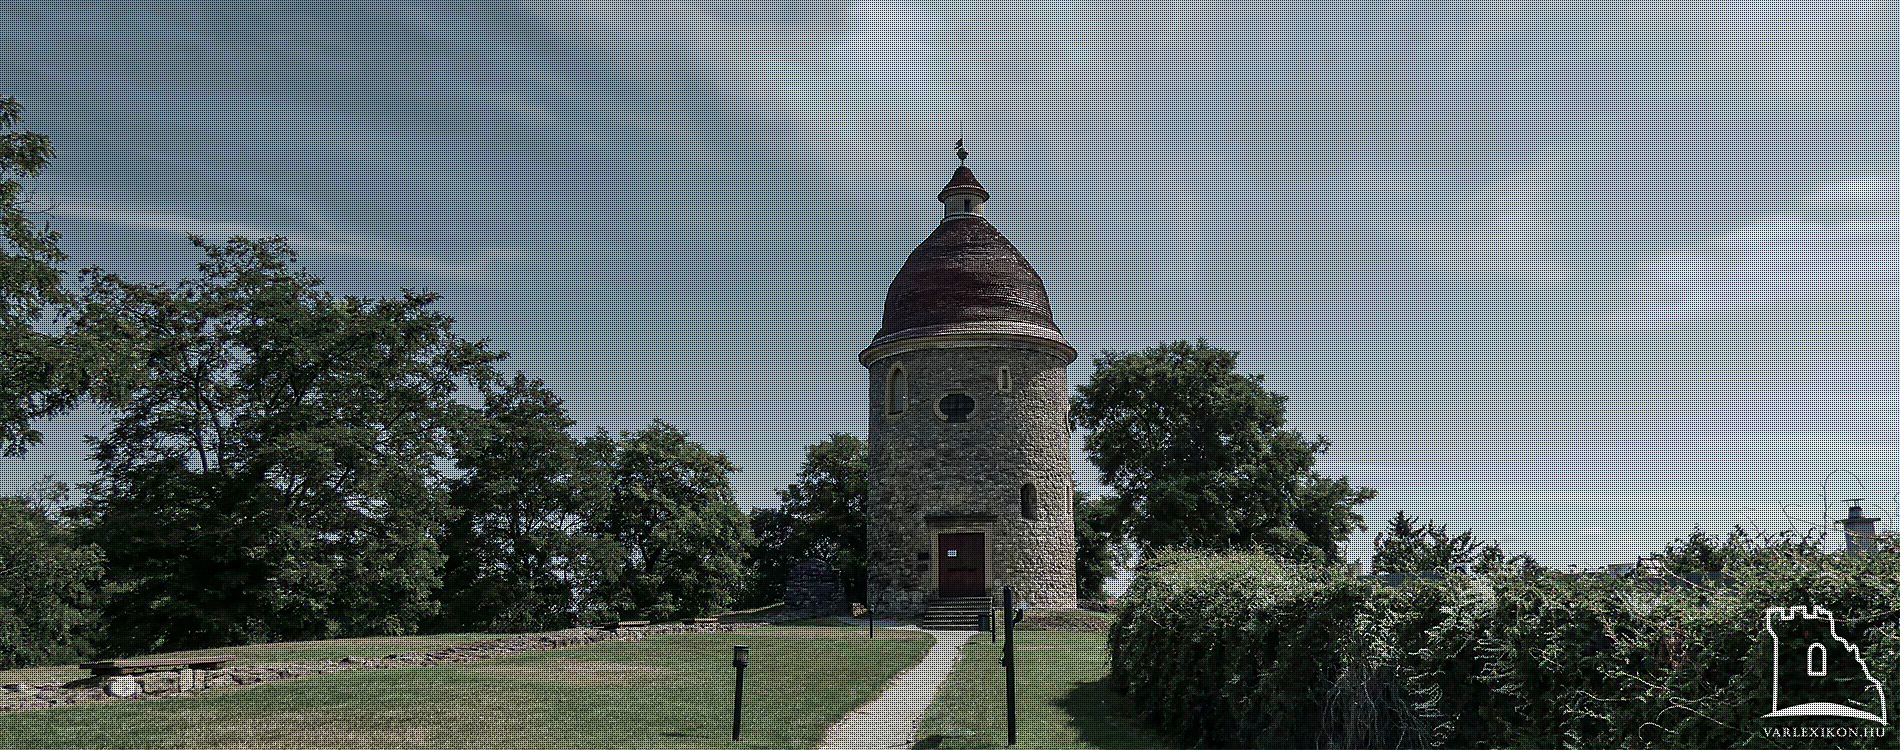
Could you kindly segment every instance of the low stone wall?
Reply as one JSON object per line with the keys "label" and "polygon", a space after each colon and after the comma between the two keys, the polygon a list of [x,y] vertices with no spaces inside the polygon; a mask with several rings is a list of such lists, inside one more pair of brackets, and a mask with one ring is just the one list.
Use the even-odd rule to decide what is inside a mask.
{"label": "low stone wall", "polygon": [[656,634],[725,632],[760,626],[763,622],[708,625],[667,624],[610,631],[587,627],[516,636],[433,651],[392,654],[379,658],[349,657],[315,664],[250,665],[208,670],[180,669],[110,677],[90,677],[69,681],[0,684],[0,712],[57,706],[109,698],[171,698],[191,695],[210,689],[249,685],[347,670],[440,665],[618,640],[632,641]]}

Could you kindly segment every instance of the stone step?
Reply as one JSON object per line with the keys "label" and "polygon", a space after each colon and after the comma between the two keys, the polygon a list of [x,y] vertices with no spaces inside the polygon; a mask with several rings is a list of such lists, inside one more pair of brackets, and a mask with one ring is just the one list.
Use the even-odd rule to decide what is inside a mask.
{"label": "stone step", "polygon": [[959,597],[936,600],[930,604],[920,624],[921,628],[941,630],[972,630],[977,628],[983,616],[993,608],[993,601],[987,597]]}
{"label": "stone step", "polygon": [[930,606],[926,611],[933,612],[982,612],[992,608],[986,603],[976,603],[974,604],[936,605]]}
{"label": "stone step", "polygon": [[956,610],[932,610],[925,613],[922,619],[941,618],[967,619],[974,620],[983,616],[986,611],[980,610],[954,611]]}
{"label": "stone step", "polygon": [[982,608],[962,609],[933,609],[928,610],[925,614],[924,617],[939,616],[968,617],[978,617],[984,614],[987,610]]}
{"label": "stone step", "polygon": [[927,606],[932,609],[943,608],[958,608],[981,609],[992,605],[991,599],[983,598],[967,598],[965,599],[952,599],[936,600]]}
{"label": "stone step", "polygon": [[943,614],[939,615],[927,615],[920,620],[920,624],[927,625],[935,623],[954,623],[974,625],[980,622],[981,618],[976,614],[964,615]]}

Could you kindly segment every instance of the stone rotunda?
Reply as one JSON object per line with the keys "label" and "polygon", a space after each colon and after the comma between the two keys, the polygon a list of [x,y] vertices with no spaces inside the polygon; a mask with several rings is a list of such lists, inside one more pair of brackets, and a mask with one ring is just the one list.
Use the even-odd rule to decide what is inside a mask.
{"label": "stone rotunda", "polygon": [[912,251],[888,289],[881,328],[858,359],[869,371],[868,603],[881,615],[903,618],[923,615],[927,609],[988,596],[999,602],[1005,584],[1032,607],[1073,608],[1076,596],[1066,367],[1077,357],[1055,323],[1042,280],[1022,254],[983,215],[989,195],[967,166],[960,165],[937,198],[945,204],[942,223]]}

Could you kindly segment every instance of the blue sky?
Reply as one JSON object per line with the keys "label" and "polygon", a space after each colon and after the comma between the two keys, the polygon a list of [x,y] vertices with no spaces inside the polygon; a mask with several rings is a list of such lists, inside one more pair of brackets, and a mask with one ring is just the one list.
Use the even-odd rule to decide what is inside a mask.
{"label": "blue sky", "polygon": [[[384,296],[412,286],[441,292],[459,330],[513,353],[511,364],[554,385],[583,427],[636,428],[663,418],[737,460],[741,504],[773,503],[809,445],[833,430],[864,434],[866,375],[854,358],[878,327],[884,289],[910,249],[934,227],[960,127],[991,199],[987,213],[1042,272],[1063,331],[1084,355],[1070,381],[1085,381],[1092,353],[1205,336],[1290,397],[1290,422],[1334,441],[1323,467],[1381,491],[1362,511],[1376,528],[1398,510],[1448,523],[1559,565],[1622,562],[1700,526],[1821,524],[1823,479],[1830,498],[1865,497],[1877,516],[1900,517],[1900,20],[1894,2],[1122,4],[844,3],[832,5],[90,4],[8,3],[0,14],[0,91],[24,103],[28,127],[53,137],[60,157],[33,187],[72,261],[157,281],[188,275],[197,260],[183,235],[285,234],[336,291]],[[50,423],[44,446],[0,465],[0,490],[47,475],[83,481],[92,411]],[[1100,489],[1078,450],[1082,486]],[[1350,552],[1369,556],[1370,532]]]}

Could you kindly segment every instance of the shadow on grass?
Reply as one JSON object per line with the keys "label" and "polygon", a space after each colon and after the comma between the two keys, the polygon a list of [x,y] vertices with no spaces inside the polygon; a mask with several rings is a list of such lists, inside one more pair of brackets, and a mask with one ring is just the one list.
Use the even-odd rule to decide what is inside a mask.
{"label": "shadow on grass", "polygon": [[945,740],[944,735],[931,735],[931,736],[919,739],[911,746],[913,750],[936,750],[942,747]]}
{"label": "shadow on grass", "polygon": [[1167,741],[1143,724],[1135,707],[1127,697],[1114,689],[1109,678],[1105,676],[1092,681],[1081,683],[1053,703],[1068,715],[1080,741],[1087,747],[1109,750],[1150,750],[1177,745]]}

